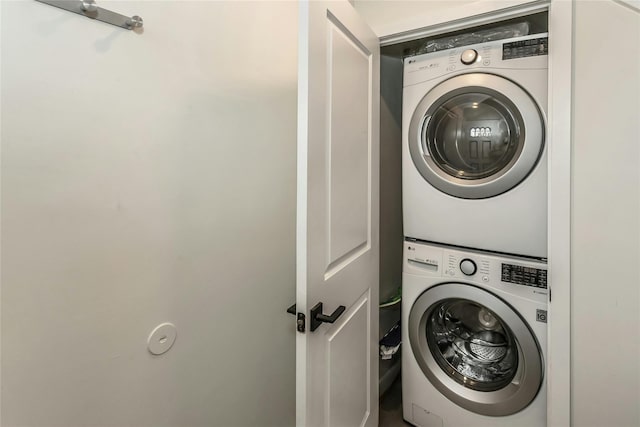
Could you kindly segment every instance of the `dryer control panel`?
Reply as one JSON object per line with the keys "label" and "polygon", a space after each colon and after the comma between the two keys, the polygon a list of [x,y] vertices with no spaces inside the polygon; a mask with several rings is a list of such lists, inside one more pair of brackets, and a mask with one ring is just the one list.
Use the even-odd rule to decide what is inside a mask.
{"label": "dryer control panel", "polygon": [[481,43],[406,57],[404,60],[403,87],[445,76],[469,72],[469,71],[492,73],[491,69],[524,69],[531,70],[547,68],[548,60],[548,33],[542,33],[514,38]]}
{"label": "dryer control panel", "polygon": [[548,55],[548,37],[542,37],[538,38],[508,42],[503,44],[502,57],[503,60],[515,59],[543,55]]}

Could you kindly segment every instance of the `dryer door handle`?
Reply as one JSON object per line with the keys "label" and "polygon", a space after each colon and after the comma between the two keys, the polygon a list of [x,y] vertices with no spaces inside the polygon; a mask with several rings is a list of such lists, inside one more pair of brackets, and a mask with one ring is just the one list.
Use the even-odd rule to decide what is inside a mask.
{"label": "dryer door handle", "polygon": [[333,313],[329,315],[323,314],[323,304],[324,303],[320,302],[311,309],[311,325],[310,327],[312,332],[316,330],[322,323],[333,323],[342,315],[346,308],[346,307],[341,305],[337,307]]}

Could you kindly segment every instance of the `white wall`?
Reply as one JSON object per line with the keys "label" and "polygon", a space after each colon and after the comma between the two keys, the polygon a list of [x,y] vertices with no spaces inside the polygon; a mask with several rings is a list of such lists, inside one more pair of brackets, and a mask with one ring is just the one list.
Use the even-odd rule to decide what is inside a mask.
{"label": "white wall", "polygon": [[466,15],[459,9],[477,1],[474,0],[355,0],[352,4],[379,37],[424,27],[449,20],[456,19]]}
{"label": "white wall", "polygon": [[[536,3],[540,0],[353,0],[353,5],[364,18],[378,36],[383,38],[432,26],[441,25],[446,25],[451,22],[474,16],[482,18],[493,15],[497,16],[496,11],[519,7],[528,3]],[[457,30],[461,28],[446,28],[444,32]],[[490,18],[489,21],[497,18]]]}
{"label": "white wall", "polygon": [[[2,170],[2,426],[281,426],[294,424],[295,400],[294,322],[284,309],[295,300],[296,4],[289,2],[127,2],[102,0],[100,6],[127,14],[140,14],[146,22],[141,35],[35,2],[2,1],[1,44]],[[173,350],[155,358],[146,351],[146,337],[156,325],[169,320],[178,326],[178,337]]]}
{"label": "white wall", "polygon": [[640,50],[640,10],[611,1],[576,1],[575,5],[574,76],[572,243],[572,330],[571,335],[572,373],[572,425],[582,427],[628,427],[640,425],[640,263],[640,130],[640,62],[637,55]]}

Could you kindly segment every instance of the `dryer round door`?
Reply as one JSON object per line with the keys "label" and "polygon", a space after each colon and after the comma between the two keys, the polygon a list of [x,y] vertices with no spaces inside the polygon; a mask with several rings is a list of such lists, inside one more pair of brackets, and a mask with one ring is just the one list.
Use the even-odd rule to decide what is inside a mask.
{"label": "dryer round door", "polygon": [[458,283],[445,283],[428,289],[416,300],[409,314],[408,330],[411,349],[421,369],[433,385],[450,400],[469,411],[490,416],[504,416],[518,412],[530,404],[539,392],[544,376],[542,353],[537,340],[528,325],[512,307],[494,294],[475,286]]}
{"label": "dryer round door", "polygon": [[544,121],[535,101],[518,85],[504,78],[491,74],[474,73],[456,76],[441,83],[428,92],[418,105],[411,119],[409,130],[409,152],[418,171],[426,181],[439,190],[454,197],[473,199],[489,198],[503,193],[518,185],[535,167],[544,147]]}

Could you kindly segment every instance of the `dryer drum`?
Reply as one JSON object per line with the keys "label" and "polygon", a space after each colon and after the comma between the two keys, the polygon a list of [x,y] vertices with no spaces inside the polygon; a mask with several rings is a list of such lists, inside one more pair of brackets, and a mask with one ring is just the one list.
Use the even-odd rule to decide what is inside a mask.
{"label": "dryer drum", "polygon": [[473,180],[485,178],[499,174],[503,169],[508,168],[514,164],[521,152],[525,136],[522,118],[513,104],[500,93],[483,89],[472,92],[467,92],[454,96],[449,95],[444,99],[436,101],[426,114],[429,119],[425,121],[422,134],[423,150],[429,153],[435,164],[447,174],[460,179]]}
{"label": "dryer drum", "polygon": [[471,73],[453,77],[438,84],[423,97],[414,110],[408,128],[408,143],[409,153],[417,170],[427,182],[440,191],[451,196],[467,199],[480,199],[493,197],[509,191],[523,181],[536,166],[544,147],[544,124],[541,112],[536,103],[523,88],[509,80],[495,75],[480,73]]}

